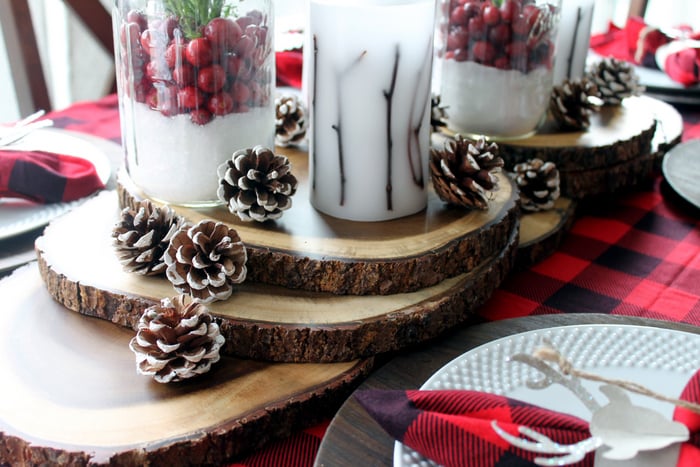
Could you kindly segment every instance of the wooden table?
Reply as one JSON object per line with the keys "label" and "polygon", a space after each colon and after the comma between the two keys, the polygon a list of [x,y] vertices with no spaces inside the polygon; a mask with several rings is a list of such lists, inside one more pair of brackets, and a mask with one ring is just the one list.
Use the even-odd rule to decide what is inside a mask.
{"label": "wooden table", "polygon": [[[390,359],[370,376],[358,389],[405,389],[418,388],[436,371],[451,360],[469,350],[496,339],[523,332],[549,327],[590,324],[633,325],[652,326],[700,334],[700,328],[678,323],[620,316],[596,314],[569,314],[565,315],[542,315],[487,323],[457,330],[444,338],[421,346]],[[351,396],[344,404],[333,419],[322,442],[315,463],[316,467],[327,467],[343,465],[393,466],[394,441],[364,410]]]}

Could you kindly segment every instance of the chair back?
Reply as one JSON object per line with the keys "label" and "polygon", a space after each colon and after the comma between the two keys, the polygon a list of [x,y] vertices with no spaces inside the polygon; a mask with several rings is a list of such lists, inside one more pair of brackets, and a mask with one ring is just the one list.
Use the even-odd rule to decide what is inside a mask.
{"label": "chair back", "polygon": [[[53,110],[48,90],[47,79],[42,63],[28,0],[0,0],[0,17],[2,21],[2,28],[9,59],[10,69],[15,85],[15,90],[18,100],[20,114],[28,114],[38,109]],[[110,14],[98,0],[63,0],[70,12],[80,20],[109,55],[113,55],[112,23]],[[111,87],[115,89],[114,81]]]}

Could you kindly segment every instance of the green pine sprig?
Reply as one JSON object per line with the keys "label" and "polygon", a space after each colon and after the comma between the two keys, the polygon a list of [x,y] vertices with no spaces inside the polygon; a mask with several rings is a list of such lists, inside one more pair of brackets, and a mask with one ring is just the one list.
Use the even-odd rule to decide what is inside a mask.
{"label": "green pine sprig", "polygon": [[213,19],[219,17],[228,17],[232,12],[232,6],[226,4],[226,0],[165,0],[165,5],[167,10],[178,18],[183,32],[186,38],[191,39],[202,36],[202,28]]}

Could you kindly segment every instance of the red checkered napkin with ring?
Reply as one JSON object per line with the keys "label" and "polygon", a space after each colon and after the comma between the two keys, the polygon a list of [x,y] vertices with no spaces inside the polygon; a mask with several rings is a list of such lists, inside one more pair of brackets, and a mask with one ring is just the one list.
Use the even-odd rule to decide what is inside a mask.
{"label": "red checkered napkin with ring", "polygon": [[[464,390],[359,390],[354,397],[388,434],[425,457],[446,467],[459,466],[479,467],[532,465],[542,454],[516,446],[497,433],[496,428],[514,437],[521,437],[521,426],[533,430],[552,442],[564,447],[576,445],[593,439],[588,422],[574,416],[549,410],[518,400],[483,392]],[[676,467],[688,467],[700,465],[700,413],[681,407],[676,407],[672,419],[688,427],[689,438],[681,445]],[[696,372],[687,384],[680,397],[683,401],[700,402],[700,372]],[[579,467],[591,467],[595,464],[593,450],[583,453],[580,460],[567,464]]]}

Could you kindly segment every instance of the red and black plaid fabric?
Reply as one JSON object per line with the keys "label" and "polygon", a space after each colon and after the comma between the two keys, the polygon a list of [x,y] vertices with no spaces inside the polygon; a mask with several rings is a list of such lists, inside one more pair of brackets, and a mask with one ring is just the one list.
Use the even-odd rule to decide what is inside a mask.
{"label": "red and black plaid fabric", "polygon": [[537,314],[568,313],[604,313],[634,316],[695,324],[700,323],[700,219],[680,210],[660,193],[660,179],[653,190],[622,196],[612,201],[595,206],[595,211],[578,218],[560,248],[548,258],[528,270],[511,275],[479,312],[488,321]]}
{"label": "red and black plaid fabric", "polygon": [[[623,29],[611,23],[606,32],[592,36],[590,42],[592,50],[604,57],[611,57],[650,68],[659,69],[656,59],[656,52],[658,48],[675,40],[660,29],[646,23],[641,18],[631,17],[627,21]],[[685,86],[690,86],[696,84],[700,81],[700,48],[689,46],[668,55],[663,66],[665,72],[673,80]],[[694,33],[690,27],[680,26],[690,38],[696,39],[700,36],[699,32]]]}
{"label": "red and black plaid fabric", "polygon": [[[552,411],[517,400],[478,391],[458,390],[362,390],[355,393],[354,397],[389,435],[428,458],[446,467],[461,467],[522,466],[533,465],[534,458],[542,455],[514,447],[505,441],[493,430],[491,423],[494,419],[500,428],[516,437],[522,437],[517,429],[522,426],[530,428],[560,444],[571,445],[591,437],[587,422],[571,415]],[[673,419],[688,426],[690,439],[682,444],[677,467],[694,467],[700,465],[700,414],[683,408],[676,408]],[[695,403],[700,402],[700,372],[695,372],[679,398]],[[571,465],[581,467],[593,467],[594,453],[589,453],[582,461]]]}
{"label": "red and black plaid fabric", "polygon": [[[482,392],[461,390],[424,391],[419,390],[363,390],[355,393],[355,398],[391,436],[430,459],[446,467],[486,467],[510,465],[528,465],[540,455],[514,447],[502,439],[491,427],[492,420],[496,420],[502,429],[514,436],[519,437],[518,427],[527,426],[561,444],[574,444],[591,437],[587,422],[571,415],[551,411],[517,400]],[[593,455],[588,455],[584,460],[571,465],[576,467],[593,466]]]}
{"label": "red and black plaid fabric", "polygon": [[[577,220],[562,246],[549,258],[525,271],[513,273],[480,311],[486,321],[545,313],[594,312],[622,314],[700,324],[698,268],[700,270],[700,231],[698,227],[698,216],[692,217],[676,208],[674,203],[662,194],[661,178],[655,184],[628,195],[611,198],[591,209]],[[50,115],[58,127],[91,134],[119,142],[120,130],[117,96],[110,96],[97,101],[80,103]],[[312,466],[327,423],[299,432],[288,439],[276,442],[240,461],[236,466]],[[684,139],[700,138],[700,112],[685,109],[683,114],[685,123]]]}
{"label": "red and black plaid fabric", "polygon": [[33,201],[43,203],[68,202],[88,196],[104,187],[92,163],[84,159],[68,155],[51,153],[43,151],[16,151],[9,149],[1,149],[0,154],[0,197],[12,197],[23,198]]}

